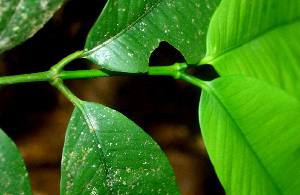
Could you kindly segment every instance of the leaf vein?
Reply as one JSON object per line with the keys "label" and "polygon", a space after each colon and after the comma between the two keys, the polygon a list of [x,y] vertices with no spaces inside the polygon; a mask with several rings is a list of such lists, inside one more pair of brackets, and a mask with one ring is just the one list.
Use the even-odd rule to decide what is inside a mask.
{"label": "leaf vein", "polygon": [[131,24],[126,27],[114,36],[101,44],[96,47],[95,47],[87,52],[84,53],[83,56],[87,56],[106,46],[110,44],[116,39],[118,38],[131,29],[140,21],[143,19],[164,1],[165,0],[160,0],[151,7],[143,14],[138,18]]}

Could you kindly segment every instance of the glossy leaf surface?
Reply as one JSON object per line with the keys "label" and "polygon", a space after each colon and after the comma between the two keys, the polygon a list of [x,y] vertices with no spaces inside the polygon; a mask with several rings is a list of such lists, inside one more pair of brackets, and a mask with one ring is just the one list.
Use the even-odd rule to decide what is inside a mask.
{"label": "glossy leaf surface", "polygon": [[241,76],[225,76],[217,79],[209,83],[210,93],[203,92],[200,103],[200,123],[205,143],[209,154],[218,176],[225,189],[227,194],[300,194],[300,136],[299,132],[300,126],[300,104],[297,99],[285,92],[277,88],[266,83],[253,78]]}
{"label": "glossy leaf surface", "polygon": [[62,162],[61,194],[159,194],[179,194],[177,185],[173,171],[166,157],[157,144],[138,126],[118,112],[99,104],[87,102],[82,102],[80,108],[76,106],[67,130]]}
{"label": "glossy leaf surface", "polygon": [[213,0],[209,1],[205,0],[139,0],[130,1],[113,0],[109,0],[106,6],[88,36],[85,47],[86,52],[85,54],[87,58],[100,66],[110,70],[128,72],[146,72],[148,69],[148,60],[152,51],[157,47],[161,41],[167,41],[181,52],[190,64],[198,63],[205,52],[205,38],[210,18],[214,11],[220,0]]}
{"label": "glossy leaf surface", "polygon": [[45,23],[50,19],[56,10],[60,7],[64,0],[39,0],[41,1],[33,0],[1,0],[0,3],[0,53],[1,53],[18,45],[34,35],[38,30],[42,28]]}
{"label": "glossy leaf surface", "polygon": [[32,194],[28,174],[24,162],[20,153],[16,146],[10,138],[4,133],[2,129],[0,129],[0,190],[1,194]]}
{"label": "glossy leaf surface", "polygon": [[265,81],[286,91],[300,100],[300,60],[299,56],[300,50],[300,0],[287,0],[283,1],[277,0],[248,0],[244,1],[238,0],[223,0],[213,17],[209,29],[207,47],[207,54],[201,63],[206,64],[212,64],[218,72],[220,76],[231,75],[244,75],[258,78]]}

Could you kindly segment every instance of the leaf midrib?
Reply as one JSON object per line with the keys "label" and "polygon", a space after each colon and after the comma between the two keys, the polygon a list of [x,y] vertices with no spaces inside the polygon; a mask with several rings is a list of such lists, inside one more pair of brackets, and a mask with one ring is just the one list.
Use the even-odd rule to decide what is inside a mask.
{"label": "leaf midrib", "polygon": [[[76,106],[78,106],[84,117],[87,122],[89,130],[90,130],[91,127],[93,132],[92,134],[97,144],[100,144],[101,148],[101,150],[100,150],[104,160],[104,166],[106,174],[109,175],[110,180],[112,180],[111,175],[111,174],[107,165],[108,164],[105,157],[103,149],[103,144],[100,139],[100,137],[99,139],[96,133],[95,134],[96,129],[93,124],[91,118],[88,113],[88,112],[83,104],[83,102]],[[114,188],[109,186],[107,187],[110,188],[111,188],[111,192],[114,192]]]}
{"label": "leaf midrib", "polygon": [[83,54],[82,56],[86,56],[90,55],[100,49],[110,44],[115,40],[117,39],[131,29],[138,23],[143,19],[157,7],[165,0],[161,0],[157,2],[151,7],[143,14],[139,17],[133,22],[127,26],[125,28],[115,35],[101,44],[91,49]]}
{"label": "leaf midrib", "polygon": [[279,29],[287,26],[292,25],[300,21],[300,17],[298,17],[288,22],[282,23],[278,25],[272,27],[263,32],[252,37],[252,38],[245,41],[239,44],[237,44],[223,51],[209,55],[206,56],[201,60],[199,64],[202,65],[206,64],[210,64],[214,65],[213,62],[231,52],[245,45],[249,44],[259,38]]}
{"label": "leaf midrib", "polygon": [[251,146],[251,145],[241,130],[241,129],[234,119],[233,117],[226,108],[225,104],[223,104],[221,100],[218,95],[217,95],[213,89],[209,82],[208,84],[208,90],[205,91],[210,94],[210,95],[214,97],[214,98],[228,115],[231,120],[232,120],[234,124],[238,129],[237,133],[238,132],[239,132],[246,144],[249,148],[258,162],[261,166],[261,167],[264,171],[267,177],[268,177],[275,187],[276,191],[278,191],[280,195],[281,194],[283,193],[269,172],[264,165],[260,159],[257,155],[255,151]]}

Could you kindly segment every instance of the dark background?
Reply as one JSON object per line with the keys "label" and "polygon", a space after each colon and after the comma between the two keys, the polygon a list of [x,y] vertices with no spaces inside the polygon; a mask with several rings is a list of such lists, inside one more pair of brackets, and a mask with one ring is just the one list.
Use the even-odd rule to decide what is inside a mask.
{"label": "dark background", "polygon": [[[181,191],[182,195],[203,194],[224,194],[207,155],[200,131],[198,120],[198,108],[200,93],[200,89],[186,82],[167,77],[147,76],[123,77],[117,77],[73,80],[64,82],[81,100],[97,102],[103,104],[119,111],[143,128],[146,132],[150,134],[161,147],[168,157],[173,168]],[[59,194],[60,170],[60,163],[66,128],[74,106],[58,91],[48,83],[40,83],[28,83],[5,86],[0,90],[0,126],[16,143],[24,159],[28,169],[34,194]],[[78,50],[82,50],[89,30],[96,20],[106,1],[91,0],[82,1],[78,0],[67,1],[63,6],[45,26],[34,37],[17,47],[0,55],[0,75],[12,75],[45,71],[66,56]],[[180,53],[166,42],[162,42],[159,47],[152,54],[149,61],[151,66],[170,65],[176,62],[184,62],[184,59]],[[190,70],[188,72],[204,79],[213,79],[216,75],[209,65]],[[70,70],[94,68],[99,68],[86,60],[80,59],[69,64],[65,69]]]}

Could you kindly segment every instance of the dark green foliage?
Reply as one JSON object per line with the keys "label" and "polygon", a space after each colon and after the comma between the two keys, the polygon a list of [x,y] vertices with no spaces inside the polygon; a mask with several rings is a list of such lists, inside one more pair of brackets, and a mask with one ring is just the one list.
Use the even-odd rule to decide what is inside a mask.
{"label": "dark green foliage", "polygon": [[64,0],[42,0],[38,1],[26,0],[1,0],[0,3],[0,53],[1,53],[18,45],[34,35],[37,31],[41,29],[44,25],[52,16],[56,10],[60,7]]}
{"label": "dark green foliage", "polygon": [[125,194],[130,193],[139,194],[179,194],[177,185],[173,171],[166,157],[154,140],[139,127],[120,113],[116,111],[99,104],[88,102],[83,102],[75,108],[68,127],[63,154],[62,167],[61,194],[74,194],[78,193],[83,194]]}
{"label": "dark green foliage", "polygon": [[24,162],[21,155],[16,146],[10,138],[0,129],[0,192],[6,194],[32,194],[28,174]]}

